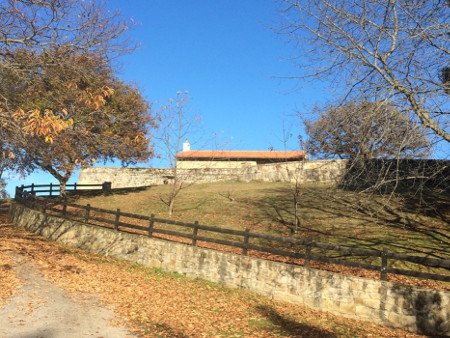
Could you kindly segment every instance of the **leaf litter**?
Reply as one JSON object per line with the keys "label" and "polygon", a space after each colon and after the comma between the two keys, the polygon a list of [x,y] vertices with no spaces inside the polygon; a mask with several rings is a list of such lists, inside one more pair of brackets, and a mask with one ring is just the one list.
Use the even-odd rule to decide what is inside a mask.
{"label": "leaf litter", "polygon": [[[48,280],[71,293],[95,293],[104,304],[116,312],[117,324],[128,325],[136,335],[143,337],[344,337],[352,336],[363,337],[421,337],[409,332],[345,318],[297,305],[275,301],[245,290],[233,289],[202,280],[188,278],[177,274],[144,267],[133,263],[97,255],[44,240],[43,238],[7,224],[4,219],[0,229],[0,258],[7,262],[8,253],[25,255],[35,265]],[[14,276],[2,275],[2,281],[14,280]]]}

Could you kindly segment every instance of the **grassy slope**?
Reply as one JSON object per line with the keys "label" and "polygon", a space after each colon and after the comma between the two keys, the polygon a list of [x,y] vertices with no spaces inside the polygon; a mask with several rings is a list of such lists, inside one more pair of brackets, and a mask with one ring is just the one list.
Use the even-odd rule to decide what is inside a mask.
{"label": "grassy slope", "polygon": [[[377,247],[386,246],[395,251],[417,253],[427,253],[435,257],[449,258],[449,242],[450,230],[445,220],[446,215],[426,216],[426,209],[422,213],[415,207],[409,207],[395,199],[387,201],[377,196],[370,196],[348,192],[324,186],[306,186],[302,195],[300,213],[303,223],[299,236],[306,234],[320,241],[350,244],[368,247]],[[248,183],[223,182],[219,183],[191,185],[181,192],[176,202],[175,213],[171,218],[186,221],[198,221],[203,224],[214,225],[239,229],[249,228],[258,231],[289,235],[289,230],[282,222],[293,222],[291,189],[287,183],[270,183],[254,182]],[[83,204],[90,203],[94,206],[109,209],[119,208],[123,211],[148,215],[153,213],[160,217],[169,218],[165,204],[160,200],[169,193],[169,186],[154,186],[143,192],[83,198],[76,202]]]}
{"label": "grassy slope", "polygon": [[[449,217],[448,200],[436,199],[431,203],[432,207],[425,208],[412,199],[408,201],[392,198],[345,191],[321,185],[309,185],[302,188],[300,216],[302,220],[301,230],[295,235],[301,238],[309,237],[316,241],[341,244],[365,248],[386,248],[392,251],[430,257],[450,259],[450,229],[446,221]],[[293,214],[292,189],[287,183],[239,182],[220,182],[220,183],[192,185],[181,191],[175,206],[175,213],[171,218],[188,222],[198,221],[203,224],[239,229],[249,228],[254,231],[283,235],[291,235],[286,224],[293,224]],[[169,191],[169,186],[156,186],[140,192],[84,198],[76,202],[108,209],[119,208],[123,211],[147,215],[154,213],[161,218],[169,218],[166,205],[162,201]],[[426,269],[419,265],[395,261],[391,263],[400,268],[447,274],[443,269]],[[369,262],[377,262],[378,258],[352,258]]]}

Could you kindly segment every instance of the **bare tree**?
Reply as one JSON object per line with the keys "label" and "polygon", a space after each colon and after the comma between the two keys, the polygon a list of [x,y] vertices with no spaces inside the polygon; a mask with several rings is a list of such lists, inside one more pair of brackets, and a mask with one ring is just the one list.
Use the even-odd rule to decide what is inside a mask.
{"label": "bare tree", "polygon": [[173,214],[175,202],[177,197],[183,188],[187,187],[190,183],[186,181],[186,174],[181,174],[177,166],[177,155],[182,149],[182,144],[188,137],[191,138],[197,132],[196,130],[200,121],[199,117],[191,114],[187,108],[187,104],[189,100],[188,92],[185,91],[181,92],[177,92],[175,100],[171,98],[167,104],[162,106],[158,117],[159,127],[155,138],[156,142],[156,148],[159,156],[166,160],[172,173],[169,178],[170,186],[170,191],[168,195],[160,198],[168,207],[169,216]]}
{"label": "bare tree", "polygon": [[108,4],[102,0],[87,0],[83,1],[73,0],[41,0],[37,1],[21,0],[7,0],[0,3],[0,56],[4,57],[17,48],[24,48],[38,50],[55,46],[66,45],[83,52],[107,53],[111,56],[133,48],[123,33],[128,29],[128,25],[120,16],[118,12],[108,10]]}
{"label": "bare tree", "polygon": [[450,4],[445,0],[284,0],[286,5],[283,12],[285,20],[280,30],[296,43],[301,53],[299,57],[307,77],[322,79],[327,76],[332,76],[333,84],[349,88],[346,98],[363,93],[379,98],[388,99],[398,110],[407,115],[412,112],[419,121],[442,139],[450,143],[448,97],[445,92],[448,88],[448,82],[440,80],[440,75],[447,68],[450,51]]}
{"label": "bare tree", "polygon": [[294,221],[291,227],[289,227],[292,234],[297,234],[299,230],[303,225],[300,208],[302,204],[302,199],[305,189],[303,185],[304,181],[303,172],[303,163],[295,163],[294,165],[290,165],[287,161],[286,166],[286,170],[288,174],[290,186],[290,191],[292,198],[293,209],[293,213]]}
{"label": "bare tree", "polygon": [[[307,149],[313,155],[324,158],[337,158],[349,160],[346,173],[340,186],[356,188],[361,186],[366,189],[392,193],[400,186],[404,186],[404,181],[423,178],[424,173],[412,172],[419,162],[410,160],[425,158],[430,152],[431,145],[426,135],[424,127],[398,111],[389,102],[380,102],[354,101],[341,106],[330,106],[323,110],[316,109],[316,118],[305,122],[306,132],[309,138],[307,142]],[[434,172],[428,172],[428,175],[433,176]]]}
{"label": "bare tree", "polygon": [[450,95],[450,67],[446,67],[441,70],[440,78],[442,82],[445,87],[445,90],[446,94]]}
{"label": "bare tree", "polygon": [[[279,209],[278,205],[274,205],[273,208],[277,215],[277,221],[289,229],[291,235],[297,234],[301,228],[306,229],[301,214],[302,199],[305,192],[304,162],[306,159],[295,161],[291,161],[286,157],[283,162],[277,163],[277,167],[281,170],[282,180],[288,182],[289,185],[287,190],[288,200],[292,208],[292,213],[290,213],[293,219],[292,221],[283,215],[282,210]],[[283,149],[286,153],[288,150],[288,145],[294,136],[294,134],[291,129],[294,126],[287,126],[283,120],[282,133],[280,140],[283,145]],[[297,145],[300,150],[303,150],[304,143],[302,137],[298,135],[297,140]],[[269,148],[273,151],[273,146]]]}

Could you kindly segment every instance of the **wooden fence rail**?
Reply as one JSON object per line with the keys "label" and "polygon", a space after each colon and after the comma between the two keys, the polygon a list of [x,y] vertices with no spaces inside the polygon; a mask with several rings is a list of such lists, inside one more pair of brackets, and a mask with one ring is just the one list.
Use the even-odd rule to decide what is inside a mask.
{"label": "wooden fence rail", "polygon": [[[304,260],[304,265],[308,266],[313,261],[378,271],[382,280],[387,280],[388,274],[395,274],[441,281],[450,282],[450,274],[440,274],[394,268],[389,263],[393,261],[409,262],[431,268],[445,269],[450,273],[450,259],[440,259],[407,255],[391,252],[385,249],[381,250],[357,248],[325,243],[315,242],[309,240],[278,236],[252,232],[248,228],[244,231],[208,225],[202,225],[197,222],[191,223],[159,218],[153,214],[149,216],[124,212],[119,209],[111,210],[94,207],[89,204],[85,206],[73,203],[69,203],[64,199],[45,198],[35,194],[40,193],[48,193],[47,197],[54,197],[59,190],[59,185],[33,185],[16,187],[15,200],[23,204],[46,211],[51,211],[62,217],[72,219],[93,225],[110,227],[118,231],[131,232],[152,237],[156,234],[168,235],[189,240],[189,244],[195,246],[200,242],[212,243],[240,249],[243,255],[248,255],[250,250]],[[102,184],[85,184],[81,185],[73,184],[67,185],[67,191],[73,194],[80,192],[93,191],[111,192],[111,184],[106,182]],[[349,256],[363,258],[373,257],[380,264],[366,263],[342,259]],[[216,234],[235,236],[233,240],[202,235],[199,231]],[[175,226],[182,231],[158,228],[157,224]],[[325,256],[312,250],[333,252],[335,257]],[[129,223],[126,219],[142,221],[145,225]],[[111,215],[111,219],[98,216],[99,213],[105,215]],[[77,187],[94,188],[81,190]],[[262,243],[254,243],[255,239]]]}

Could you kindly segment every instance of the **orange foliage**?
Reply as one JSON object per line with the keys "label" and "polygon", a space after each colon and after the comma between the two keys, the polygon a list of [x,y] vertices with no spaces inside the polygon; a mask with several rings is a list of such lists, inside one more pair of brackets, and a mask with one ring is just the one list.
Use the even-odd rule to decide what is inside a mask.
{"label": "orange foliage", "polygon": [[42,136],[47,143],[53,143],[54,139],[65,129],[73,125],[73,120],[69,118],[65,120],[48,108],[43,111],[36,109],[25,112],[20,108],[13,113],[13,118],[22,125],[22,130],[31,136]]}
{"label": "orange foliage", "polygon": [[[65,108],[61,109],[61,114],[56,114],[50,109],[45,109],[42,111],[36,108],[27,112],[25,112],[22,108],[18,108],[13,114],[13,118],[22,125],[22,130],[27,134],[31,136],[42,136],[47,143],[53,143],[55,138],[64,130],[72,126],[73,124],[73,119],[64,119],[68,114],[68,110]],[[87,90],[79,93],[78,101],[97,110],[104,106],[106,103],[106,99],[110,97],[115,93],[114,89],[107,86],[103,86],[96,95]],[[76,84],[70,83],[67,87],[72,90],[78,86]],[[138,134],[135,139],[137,143],[145,136]]]}

